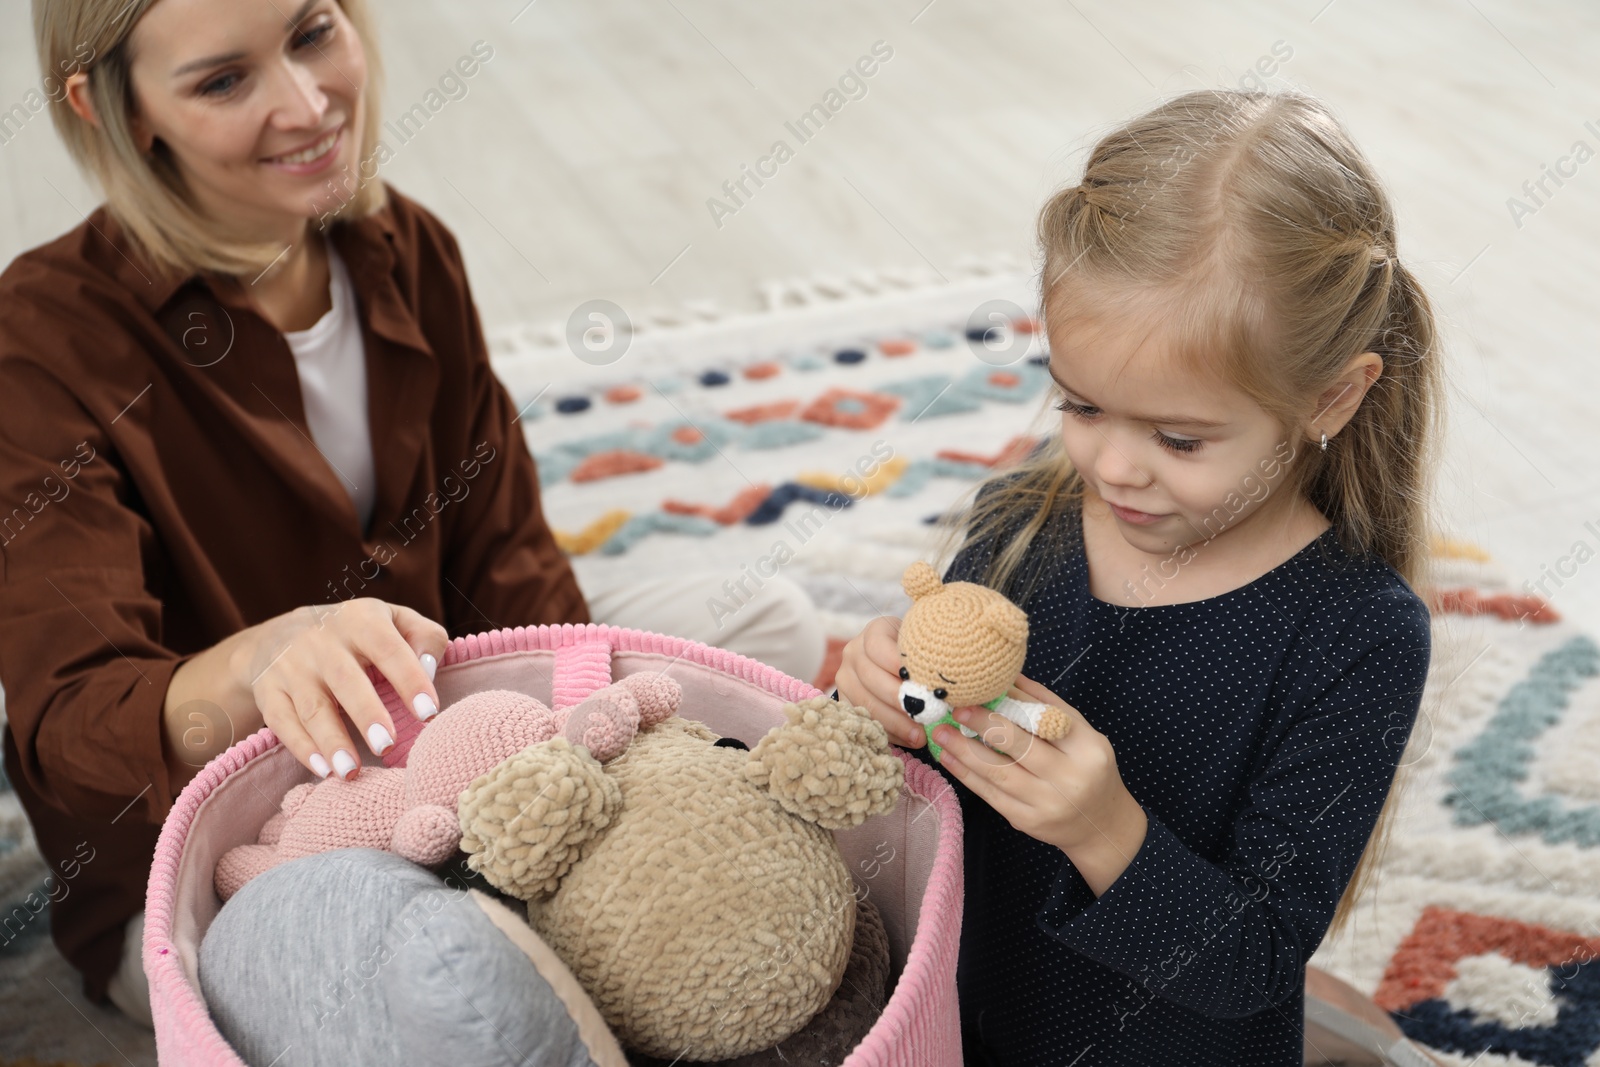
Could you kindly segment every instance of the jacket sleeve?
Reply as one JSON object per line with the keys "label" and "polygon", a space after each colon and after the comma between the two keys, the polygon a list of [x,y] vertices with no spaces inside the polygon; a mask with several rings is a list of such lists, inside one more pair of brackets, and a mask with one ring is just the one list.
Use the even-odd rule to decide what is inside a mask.
{"label": "jacket sleeve", "polygon": [[542,511],[538,476],[517,411],[509,393],[493,371],[458,246],[446,227],[430,218],[448,263],[458,277],[472,410],[468,452],[479,471],[449,530],[443,560],[445,627],[452,637],[503,627],[588,622],[588,610],[570,564],[556,542]]}
{"label": "jacket sleeve", "polygon": [[0,351],[0,682],[22,773],[34,790],[52,806],[77,817],[161,822],[173,799],[163,751],[162,710],[171,676],[189,657],[162,646],[162,603],[146,586],[142,549],[154,542],[154,530],[139,512],[104,429],[67,386],[36,363]]}
{"label": "jacket sleeve", "polygon": [[1287,712],[1287,725],[1270,741],[1233,825],[1228,852],[1216,863],[1197,854],[1146,808],[1150,828],[1127,870],[1097,899],[1070,861],[1064,861],[1036,923],[1047,935],[1142,984],[1146,996],[1158,996],[1213,1018],[1239,1018],[1281,1005],[1303,986],[1305,963],[1318,946],[1375,825],[1418,712],[1432,649],[1427,606],[1407,589],[1372,596],[1359,607],[1373,637],[1344,657],[1342,670],[1330,662],[1333,645],[1306,655],[1307,668],[1288,688],[1311,694]]}

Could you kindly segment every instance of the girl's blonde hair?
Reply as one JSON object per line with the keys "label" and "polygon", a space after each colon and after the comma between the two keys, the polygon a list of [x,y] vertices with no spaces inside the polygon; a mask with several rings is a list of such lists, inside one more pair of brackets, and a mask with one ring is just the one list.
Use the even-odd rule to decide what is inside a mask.
{"label": "girl's blonde hair", "polygon": [[[52,85],[79,70],[87,70],[89,92],[98,126],[82,121],[70,107],[64,90],[49,92],[52,122],[75,162],[101,189],[108,211],[117,219],[153,266],[189,274],[204,270],[238,275],[259,273],[283,253],[282,245],[232,240],[223,235],[223,221],[202,214],[190,195],[167,146],[158,139],[147,154],[139,149],[130,120],[136,105],[130,79],[132,29],[156,0],[33,0],[33,19],[39,63]],[[375,177],[362,181],[360,161],[372,160],[381,127],[378,110],[382,81],[381,60],[365,0],[337,0],[364,47],[368,74],[362,102],[365,120],[354,188],[337,212],[342,217],[359,218],[385,206],[384,184]]]}
{"label": "girl's blonde hair", "polygon": [[[1327,516],[1345,549],[1385,560],[1428,602],[1429,489],[1442,427],[1440,357],[1432,309],[1419,283],[1398,258],[1393,209],[1368,162],[1324,105],[1301,94],[1214,90],[1184,94],[1127,123],[1095,145],[1080,184],[1052,195],[1037,218],[1042,256],[1040,305],[1047,324],[1118,305],[1150,316],[1189,365],[1233,384],[1279,421],[1295,451],[1275,492],[1301,493]],[[961,547],[973,549],[979,580],[1023,601],[1065,550],[1059,516],[1083,502],[1086,486],[1054,434],[1029,460],[978,489]],[[1323,452],[1305,438],[1315,400],[1335,382],[1352,357],[1370,350],[1383,358],[1383,368],[1354,415]],[[1343,927],[1386,845],[1397,788],[1393,789],[1332,920],[1330,935]]]}

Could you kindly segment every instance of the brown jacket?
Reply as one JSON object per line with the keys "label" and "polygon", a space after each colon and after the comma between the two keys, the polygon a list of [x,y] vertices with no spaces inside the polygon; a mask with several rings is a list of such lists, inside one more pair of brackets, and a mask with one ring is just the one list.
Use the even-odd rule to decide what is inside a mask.
{"label": "brown jacket", "polygon": [[[535,469],[512,401],[492,371],[456,241],[439,219],[389,188],[390,205],[367,219],[337,221],[328,232],[348,266],[360,304],[377,483],[371,527],[363,532],[348,491],[312,442],[293,356],[281,333],[249,308],[242,282],[225,276],[162,274],[140,259],[103,205],[72,231],[15,259],[0,277],[0,674],[6,697],[5,766],[50,864],[51,929],[59,949],[84,975],[85,994],[98,1002],[121,955],[121,925],[141,910],[156,836],[174,797],[163,757],[161,715],[168,682],[178,665],[232,633],[303,605],[370,596],[408,606],[444,625],[452,637],[504,626],[588,621],[583,597],[543,518]],[[15,917],[0,916],[0,940],[17,936]]]}

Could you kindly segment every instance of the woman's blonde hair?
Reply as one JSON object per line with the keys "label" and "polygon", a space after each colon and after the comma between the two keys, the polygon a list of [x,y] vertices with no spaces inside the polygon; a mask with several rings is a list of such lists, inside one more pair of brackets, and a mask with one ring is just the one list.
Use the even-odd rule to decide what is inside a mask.
{"label": "woman's blonde hair", "polygon": [[[1179,95],[1102,138],[1090,154],[1081,183],[1052,195],[1037,217],[1041,250],[1040,303],[1046,325],[1120,305],[1150,316],[1190,366],[1234,384],[1277,420],[1296,452],[1275,492],[1300,493],[1323,512],[1345,549],[1385,560],[1428,602],[1429,491],[1442,427],[1442,374],[1433,311],[1419,283],[1399,259],[1392,206],[1367,160],[1323,104],[1300,94],[1215,90]],[[1060,515],[1083,502],[1086,486],[1054,434],[1028,461],[979,488],[961,548],[974,550],[979,580],[1024,601],[1062,551]],[[1335,382],[1352,357],[1370,350],[1383,358],[1383,369],[1355,413],[1324,451],[1305,439],[1315,399]],[[1387,842],[1395,787],[1336,910],[1329,933],[1343,927]]]}
{"label": "woman's blonde hair", "polygon": [[[186,273],[209,271],[238,275],[259,273],[283,253],[282,245],[232,240],[222,234],[222,221],[203,216],[187,189],[168,147],[158,139],[148,154],[140,150],[130,121],[136,105],[130,79],[132,29],[156,0],[33,0],[33,21],[40,66],[54,80],[86,69],[88,91],[99,126],[85,122],[71,109],[64,91],[49,93],[52,122],[76,163],[101,189],[107,208],[154,266]],[[368,76],[362,103],[366,120],[357,161],[372,159],[381,127],[378,110],[382,81],[381,60],[365,0],[337,0],[364,47]],[[386,196],[382,181],[362,178],[358,161],[355,187],[338,211],[339,217],[360,218],[384,206]]]}

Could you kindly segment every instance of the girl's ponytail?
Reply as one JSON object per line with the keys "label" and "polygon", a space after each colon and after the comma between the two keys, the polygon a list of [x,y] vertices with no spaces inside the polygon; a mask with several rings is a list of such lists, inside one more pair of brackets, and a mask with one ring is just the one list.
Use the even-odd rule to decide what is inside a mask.
{"label": "girl's ponytail", "polygon": [[[1384,369],[1352,419],[1328,447],[1326,463],[1316,472],[1309,494],[1332,517],[1334,506],[1344,522],[1340,537],[1387,560],[1425,602],[1431,604],[1433,591],[1428,568],[1431,521],[1428,512],[1428,485],[1442,431],[1437,397],[1443,386],[1432,305],[1411,271],[1394,258],[1385,307],[1385,328],[1367,347],[1384,358]],[[1333,937],[1345,926],[1371,882],[1389,841],[1407,769],[1402,761],[1366,846],[1340,899],[1325,937]],[[1397,440],[1410,447],[1395,448]]]}
{"label": "girl's ponytail", "polygon": [[[1427,511],[1431,474],[1437,463],[1436,449],[1442,433],[1438,395],[1443,390],[1432,306],[1411,272],[1392,254],[1370,269],[1374,279],[1352,305],[1351,314],[1361,331],[1333,341],[1336,350],[1376,352],[1384,365],[1353,417],[1306,468],[1302,491],[1338,528],[1339,539],[1352,550],[1384,559],[1426,600],[1430,521]],[[1375,301],[1371,308],[1361,308],[1362,300]]]}

